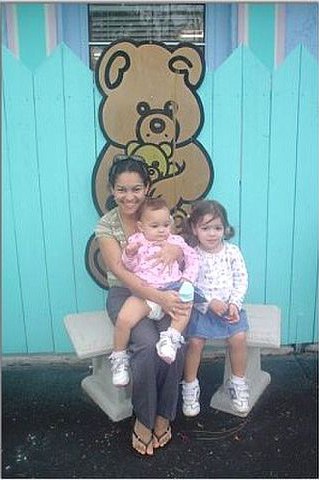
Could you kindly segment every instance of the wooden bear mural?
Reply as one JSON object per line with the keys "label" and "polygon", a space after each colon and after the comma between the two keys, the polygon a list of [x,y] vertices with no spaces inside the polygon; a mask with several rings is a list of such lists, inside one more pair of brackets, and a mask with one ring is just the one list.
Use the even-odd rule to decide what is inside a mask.
{"label": "wooden bear mural", "polygon": [[[150,43],[137,43],[130,41],[120,41],[112,44],[102,53],[96,68],[97,85],[103,97],[100,107],[100,125],[107,141],[96,162],[92,179],[93,199],[98,212],[102,216],[106,211],[106,201],[110,194],[108,183],[108,172],[115,154],[135,154],[143,157],[148,166],[152,182],[151,193],[153,197],[163,196],[167,201],[177,227],[188,212],[189,205],[196,200],[204,197],[210,189],[213,181],[213,167],[208,154],[196,139],[203,125],[203,108],[197,90],[204,76],[204,62],[199,50],[190,44],[180,44],[172,49],[156,42]],[[86,258],[87,269],[96,282],[103,288],[107,288],[107,276],[97,243],[92,235],[87,245]]]}

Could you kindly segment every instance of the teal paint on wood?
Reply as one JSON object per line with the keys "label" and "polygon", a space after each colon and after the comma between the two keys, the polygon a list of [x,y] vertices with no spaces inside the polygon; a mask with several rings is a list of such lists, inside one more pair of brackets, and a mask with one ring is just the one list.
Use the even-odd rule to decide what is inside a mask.
{"label": "teal paint on wood", "polygon": [[270,4],[257,3],[248,5],[248,38],[249,46],[255,55],[270,69],[272,69],[274,65],[275,35],[275,4]]}
{"label": "teal paint on wood", "polygon": [[[19,269],[21,277],[22,299],[24,307],[27,343],[28,352],[53,352],[53,346],[51,324],[51,313],[49,307],[46,268],[45,247],[43,234],[42,201],[39,187],[37,137],[35,122],[35,114],[33,100],[33,82],[31,73],[4,48],[3,53],[3,87],[6,105],[7,139],[10,152],[9,163],[16,234]],[[10,302],[15,298],[16,292],[11,292]]]}
{"label": "teal paint on wood", "polygon": [[73,249],[71,234],[67,145],[68,139],[66,133],[65,103],[66,99],[64,92],[61,49],[59,48],[37,70],[35,76],[35,99],[37,134],[37,141],[39,157],[39,178],[42,200],[42,207],[43,225],[45,242],[48,283],[55,347],[60,351],[71,348],[62,321],[65,313],[77,311],[75,292]]}
{"label": "teal paint on wood", "polygon": [[271,132],[269,178],[268,213],[267,258],[266,287],[266,302],[278,305],[282,312],[282,343],[287,344],[290,337],[290,327],[289,323],[290,309],[290,291],[292,268],[293,229],[295,197],[296,161],[298,110],[299,66],[299,51],[294,51],[273,75],[271,118]]}
{"label": "teal paint on wood", "polygon": [[203,126],[201,131],[198,136],[197,139],[206,150],[211,157],[212,151],[212,107],[213,105],[211,100],[213,93],[213,73],[207,73],[202,84],[199,89],[198,93],[201,100],[203,106],[204,116]]}
{"label": "teal paint on wood", "polygon": [[45,25],[44,4],[36,4],[32,3],[28,4],[21,4],[17,3],[17,13],[18,33],[20,58],[23,63],[31,69],[34,69],[39,66],[46,56],[46,40]]}
{"label": "teal paint on wood", "polygon": [[252,54],[250,50],[243,47],[243,92],[242,135],[241,194],[240,245],[246,261],[249,274],[249,289],[246,298],[246,302],[263,303],[265,298],[266,243],[267,239],[267,210],[268,186],[269,138],[270,93],[271,85],[269,72],[261,62]]}
{"label": "teal paint on wood", "polygon": [[[318,273],[317,276],[317,280],[315,300],[315,311],[313,327],[313,340],[311,341],[318,343],[319,340],[318,335]],[[318,260],[317,262],[317,273],[318,271]]]}
{"label": "teal paint on wood", "polygon": [[214,184],[207,198],[213,198],[220,201],[226,207],[229,217],[229,221],[234,227],[237,233],[236,237],[231,240],[238,244],[238,235],[240,228],[240,216],[239,212],[240,204],[240,173],[241,151],[241,126],[242,104],[242,47],[240,47],[216,70],[214,75],[213,106],[213,117],[212,128],[213,140],[212,155],[215,172],[215,177]]}
{"label": "teal paint on wood", "polygon": [[2,351],[4,354],[23,353],[27,353],[27,348],[25,331],[24,316],[21,294],[21,288],[19,275],[15,232],[14,229],[14,218],[10,180],[9,165],[9,157],[10,153],[7,138],[7,125],[4,100],[2,102],[2,220],[4,228],[2,230]]}
{"label": "teal paint on wood", "polygon": [[306,342],[313,332],[313,324],[316,320],[315,315],[315,295],[318,273],[317,269],[318,221],[318,94],[318,64],[304,47],[300,47],[300,80],[298,114],[298,126],[296,152],[296,180],[295,203],[295,215],[294,219],[291,298],[289,341],[293,343]]}
{"label": "teal paint on wood", "polygon": [[[4,191],[5,233],[3,246],[9,254],[3,275],[13,272],[5,288],[3,329],[6,352],[24,353],[26,346],[29,353],[72,351],[62,325],[64,311],[103,309],[105,292],[95,285],[84,268],[84,252],[87,240],[93,231],[98,215],[93,205],[90,183],[95,159],[106,143],[97,121],[97,112],[101,98],[92,78],[92,73],[63,45],[52,57],[36,71],[34,89],[32,75],[5,48],[3,58],[4,84],[8,143],[3,146],[7,160],[3,182],[10,180],[12,195]],[[270,111],[267,71],[247,49],[239,48],[215,73],[207,75],[199,91],[203,102],[206,121],[198,138],[213,157],[215,179],[209,198],[217,198],[227,207],[230,220],[240,234],[242,247],[249,264],[251,282],[261,267],[259,256],[267,258],[264,279],[249,292],[248,301],[256,301],[260,289],[266,288],[265,302],[278,304],[282,310],[282,344],[294,341],[316,341],[317,325],[310,313],[318,306],[304,306],[305,302],[312,302],[315,296],[313,256],[316,243],[316,235],[305,236],[313,212],[308,206],[309,218],[303,219],[302,205],[313,201],[315,184],[308,188],[313,169],[317,136],[314,115],[317,94],[313,84],[318,72],[307,56],[296,50],[273,75]],[[265,218],[265,183],[269,171],[268,206],[268,223],[263,234]],[[310,261],[302,261],[302,246],[305,241]],[[16,300],[19,281],[21,286],[21,302],[14,306],[12,299]],[[10,320],[13,311],[18,318],[20,310],[24,314],[15,324]],[[256,211],[260,213],[256,228],[262,238],[257,238],[254,215]],[[60,217],[52,219],[52,225],[48,225],[48,213]],[[24,339],[17,339],[17,333],[25,328]],[[16,254],[13,250],[13,235],[16,240]],[[58,291],[58,285],[70,296]],[[73,262],[68,253],[72,249]],[[238,244],[239,235],[233,240]]]}
{"label": "teal paint on wood", "polygon": [[106,143],[106,139],[101,129],[99,121],[99,111],[102,99],[102,96],[97,87],[95,81],[95,76],[94,79],[94,116],[96,124],[95,137],[96,159],[100,152]]}
{"label": "teal paint on wood", "polygon": [[93,281],[86,270],[84,255],[87,242],[94,230],[99,216],[95,210],[91,195],[91,176],[98,152],[95,147],[95,135],[98,128],[96,124],[94,105],[93,74],[69,49],[64,46],[61,51],[63,55],[64,91],[65,96],[68,100],[65,106],[68,170],[69,181],[71,222],[72,230],[72,246],[74,261],[75,283],[78,311],[90,311],[98,308],[103,309],[105,305],[105,293]]}

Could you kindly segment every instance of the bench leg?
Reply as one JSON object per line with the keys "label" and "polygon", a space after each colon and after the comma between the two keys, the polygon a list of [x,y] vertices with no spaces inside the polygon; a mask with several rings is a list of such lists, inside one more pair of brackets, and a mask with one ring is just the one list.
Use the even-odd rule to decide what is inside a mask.
{"label": "bench leg", "polygon": [[93,358],[93,373],[82,380],[81,385],[84,390],[91,398],[109,417],[112,421],[116,422],[132,416],[131,391],[130,385],[119,388],[113,386],[112,381],[111,367],[106,355],[101,355],[101,356]]}
{"label": "bench leg", "polygon": [[226,354],[223,384],[211,398],[210,406],[218,410],[245,418],[249,413],[271,380],[270,374],[261,370],[261,361],[260,348],[256,347],[248,347],[246,375],[249,383],[250,393],[249,403],[250,409],[248,413],[244,414],[239,413],[233,410],[231,402],[224,389],[224,385],[227,379],[230,377],[231,373],[230,361],[228,349],[226,349]]}

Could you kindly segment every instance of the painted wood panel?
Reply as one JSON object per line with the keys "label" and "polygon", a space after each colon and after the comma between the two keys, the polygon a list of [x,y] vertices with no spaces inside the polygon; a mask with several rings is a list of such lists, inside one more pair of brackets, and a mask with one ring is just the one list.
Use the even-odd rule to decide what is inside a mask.
{"label": "painted wood panel", "polygon": [[269,166],[269,149],[270,85],[270,75],[267,69],[251,52],[247,47],[243,49],[243,74],[242,121],[241,127],[242,135],[241,170],[240,224],[240,246],[245,257],[249,274],[249,290],[246,298],[249,303],[254,298],[254,302],[261,303],[265,302],[265,281],[266,259],[267,225],[268,172]]}
{"label": "painted wood panel", "polygon": [[298,106],[298,124],[296,152],[296,173],[295,202],[293,242],[291,298],[289,341],[293,343],[304,343],[312,334],[313,328],[312,324],[315,319],[315,296],[310,292],[315,292],[317,281],[317,256],[318,234],[318,213],[316,207],[318,199],[318,162],[313,162],[312,159],[318,159],[318,123],[317,119],[318,103],[318,66],[314,59],[304,47],[300,47],[300,72]]}
{"label": "painted wood panel", "polygon": [[211,154],[215,171],[215,179],[211,191],[208,196],[220,201],[224,205],[228,212],[230,222],[234,227],[237,233],[234,243],[238,243],[240,227],[240,191],[241,139],[242,101],[242,69],[243,47],[240,47],[217,69],[214,75],[214,84],[212,101],[213,105],[212,138],[212,150]]}
{"label": "painted wood panel", "polygon": [[295,50],[273,75],[271,117],[271,131],[269,177],[267,255],[266,290],[266,302],[279,305],[282,311],[282,339],[286,344],[290,337],[289,333],[290,327],[290,296],[292,268],[293,230],[295,201],[296,164],[298,121],[299,68],[300,55],[299,50]]}
{"label": "painted wood panel", "polygon": [[[3,276],[4,352],[64,352],[72,350],[62,323],[64,315],[72,311],[98,310],[104,307],[105,292],[95,284],[85,269],[84,256],[87,240],[93,232],[98,217],[91,195],[91,177],[95,160],[105,142],[98,124],[98,109],[101,97],[95,85],[92,73],[67,46],[62,45],[34,72],[30,72],[5,49],[3,54],[5,135],[2,147],[5,157],[3,188],[5,230],[3,245],[5,256]],[[317,64],[309,53],[300,48],[296,49],[279,69],[270,74],[262,62],[246,47],[240,47],[214,72],[208,72],[199,92],[205,112],[205,123],[198,139],[212,156],[216,180],[208,197],[220,200],[228,209],[230,221],[238,232],[234,241],[240,244],[247,260],[250,276],[249,301],[274,303],[282,307],[282,343],[310,342],[316,339],[317,238],[316,234],[317,154]]]}
{"label": "painted wood panel", "polygon": [[205,53],[206,67],[208,71],[213,71],[221,65],[238,45],[237,25],[238,19],[237,8],[238,10],[237,4],[206,3],[205,8]]}
{"label": "painted wood panel", "polygon": [[[19,265],[21,279],[22,299],[24,307],[26,331],[26,339],[28,352],[53,352],[53,337],[46,268],[44,233],[42,219],[42,200],[39,184],[38,167],[39,157],[35,117],[34,94],[33,78],[30,72],[4,48],[3,53],[3,66],[6,73],[3,83],[3,87],[5,98],[7,130],[7,140],[10,150],[9,163],[11,182],[13,206]],[[15,292],[11,292],[10,301],[14,301]]]}
{"label": "painted wood panel", "polygon": [[305,2],[301,3],[287,2],[285,5],[285,54],[288,55],[300,44],[306,47],[313,56],[318,60],[318,2]]}
{"label": "painted wood panel", "polygon": [[85,267],[84,254],[87,242],[94,229],[99,217],[94,207],[91,194],[91,177],[94,165],[100,149],[96,144],[96,135],[101,132],[97,126],[97,115],[95,109],[95,97],[93,87],[93,73],[75,56],[71,50],[63,46],[61,52],[63,60],[64,86],[64,95],[67,100],[65,104],[65,114],[66,138],[70,210],[70,217],[72,236],[72,246],[74,263],[75,285],[78,311],[90,311],[97,308],[104,309],[104,292],[97,288],[93,280],[89,277]]}
{"label": "painted wood panel", "polygon": [[270,69],[272,69],[274,64],[275,40],[275,5],[270,3],[252,3],[248,5],[248,45],[258,58]]}
{"label": "painted wood panel", "polygon": [[17,252],[15,225],[15,220],[12,202],[12,194],[10,182],[9,159],[10,152],[7,137],[7,125],[5,107],[5,103],[3,99],[2,104],[2,157],[3,161],[2,166],[2,221],[5,228],[2,229],[2,317],[3,321],[2,325],[2,351],[4,354],[13,353],[27,353],[27,348],[23,306],[21,294],[21,286]]}
{"label": "painted wood panel", "polygon": [[57,17],[57,44],[63,43],[67,45],[82,61],[85,65],[89,65],[89,45],[88,30],[89,32],[88,23],[88,5],[79,3],[66,3],[68,2],[56,5]]}
{"label": "painted wood panel", "polygon": [[[57,49],[41,66],[35,73],[35,99],[38,153],[39,157],[39,180],[42,198],[42,213],[46,255],[46,264],[54,338],[58,351],[68,347],[68,343],[61,341],[63,326],[61,319],[69,311],[77,311],[77,305],[75,291],[75,284],[72,236],[70,221],[70,207],[68,169],[68,157],[65,110],[64,74],[62,60],[61,49]],[[61,275],[61,265],[63,265],[63,275]]]}
{"label": "painted wood panel", "polygon": [[39,66],[46,56],[46,38],[45,25],[44,4],[21,4],[16,5],[17,15],[19,46],[19,52],[20,58],[25,65],[32,69],[33,69]]}

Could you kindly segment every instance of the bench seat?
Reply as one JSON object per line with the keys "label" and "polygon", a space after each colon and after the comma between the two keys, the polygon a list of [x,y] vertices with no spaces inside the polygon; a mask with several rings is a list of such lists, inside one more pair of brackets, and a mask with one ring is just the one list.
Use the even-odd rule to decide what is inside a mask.
{"label": "bench seat", "polygon": [[[113,341],[113,325],[105,310],[70,314],[64,318],[64,323],[77,355],[80,359],[91,358],[93,367],[92,374],[83,379],[81,385],[86,392],[113,421],[119,421],[132,415],[131,396],[131,387],[117,388],[113,386],[110,365],[106,357],[111,353]],[[246,375],[250,386],[250,411],[271,380],[269,373],[261,370],[261,348],[280,348],[281,313],[279,308],[275,305],[255,304],[245,304],[250,329],[247,335],[247,343],[248,349]],[[224,383],[229,377],[231,371],[228,350],[226,349],[223,385],[213,394],[210,404],[211,407],[234,415],[245,416],[249,414],[240,414],[234,411],[224,389]],[[222,340],[208,340],[206,347],[224,347],[226,343]]]}

